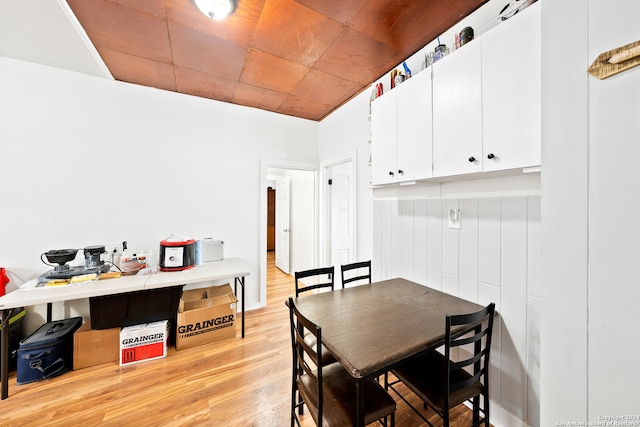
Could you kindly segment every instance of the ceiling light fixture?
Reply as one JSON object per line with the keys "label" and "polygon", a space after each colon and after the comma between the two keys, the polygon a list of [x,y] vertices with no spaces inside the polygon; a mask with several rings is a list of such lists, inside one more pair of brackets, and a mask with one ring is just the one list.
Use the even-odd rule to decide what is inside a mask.
{"label": "ceiling light fixture", "polygon": [[194,2],[200,11],[205,15],[213,19],[217,20],[221,20],[233,13],[236,7],[236,0],[194,0]]}

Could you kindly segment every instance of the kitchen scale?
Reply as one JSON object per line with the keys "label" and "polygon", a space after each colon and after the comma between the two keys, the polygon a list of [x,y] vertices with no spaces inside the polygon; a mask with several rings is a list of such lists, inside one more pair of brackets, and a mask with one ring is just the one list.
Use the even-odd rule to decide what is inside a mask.
{"label": "kitchen scale", "polygon": [[[61,249],[49,250],[41,255],[41,259],[44,264],[55,267],[53,269],[41,275],[38,279],[42,281],[61,279],[69,279],[75,276],[90,274],[95,274],[105,273],[110,270],[110,266],[105,264],[101,257],[106,251],[104,246],[90,246],[84,248],[84,252],[85,262],[83,266],[73,266],[66,264],[75,259],[78,249]],[[45,256],[47,261],[43,260]]]}

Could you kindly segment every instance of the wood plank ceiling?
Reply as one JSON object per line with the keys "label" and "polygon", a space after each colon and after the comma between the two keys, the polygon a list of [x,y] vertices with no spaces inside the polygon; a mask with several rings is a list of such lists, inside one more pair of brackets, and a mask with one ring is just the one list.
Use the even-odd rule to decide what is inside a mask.
{"label": "wood plank ceiling", "polygon": [[224,21],[213,21],[199,12],[192,0],[66,0],[116,80],[247,106],[312,120],[320,120],[364,89],[488,0],[238,0],[236,12]]}

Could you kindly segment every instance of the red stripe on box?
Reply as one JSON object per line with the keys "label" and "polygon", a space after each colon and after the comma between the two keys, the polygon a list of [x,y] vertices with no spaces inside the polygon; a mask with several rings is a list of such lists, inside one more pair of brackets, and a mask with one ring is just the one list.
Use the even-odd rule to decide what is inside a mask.
{"label": "red stripe on box", "polygon": [[122,350],[122,356],[121,360],[125,363],[129,363],[142,360],[163,356],[164,354],[164,341],[160,342],[144,345],[138,346],[131,348],[127,348]]}

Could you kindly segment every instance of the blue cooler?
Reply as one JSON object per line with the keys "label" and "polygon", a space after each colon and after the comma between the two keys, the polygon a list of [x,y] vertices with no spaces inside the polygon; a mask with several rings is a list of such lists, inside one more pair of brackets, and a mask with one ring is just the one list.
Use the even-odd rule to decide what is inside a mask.
{"label": "blue cooler", "polygon": [[[9,320],[8,335],[9,347],[9,358],[8,365],[9,371],[16,371],[16,355],[19,343],[24,337],[23,326],[25,315],[25,311],[22,307],[17,309],[13,315]],[[3,356],[0,353],[0,362]],[[0,326],[0,330],[2,330],[2,326]]]}
{"label": "blue cooler", "polygon": [[24,384],[60,375],[72,369],[73,359],[73,345],[74,341],[73,334],[82,324],[82,316],[74,318],[51,322],[44,325],[28,337],[20,341],[17,353],[17,384]]}

